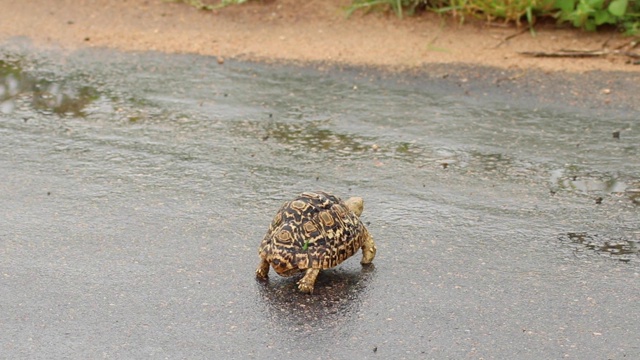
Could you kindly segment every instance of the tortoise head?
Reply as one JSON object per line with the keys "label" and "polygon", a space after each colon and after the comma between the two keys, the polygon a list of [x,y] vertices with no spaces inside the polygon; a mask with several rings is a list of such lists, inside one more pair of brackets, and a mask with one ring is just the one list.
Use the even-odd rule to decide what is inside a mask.
{"label": "tortoise head", "polygon": [[356,216],[360,217],[363,211],[363,207],[364,203],[363,199],[360,197],[351,197],[345,201],[345,204],[351,212],[352,211]]}

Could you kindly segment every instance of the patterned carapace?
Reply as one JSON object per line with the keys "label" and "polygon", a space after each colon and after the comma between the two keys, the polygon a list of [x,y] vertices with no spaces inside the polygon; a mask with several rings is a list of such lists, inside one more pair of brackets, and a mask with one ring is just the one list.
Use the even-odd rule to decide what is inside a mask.
{"label": "patterned carapace", "polygon": [[284,204],[274,218],[259,248],[259,254],[262,259],[267,261],[276,272],[284,277],[309,269],[328,269],[336,266],[357,252],[370,235],[358,216],[344,202],[334,195],[319,191],[317,192],[305,192],[295,199]]}

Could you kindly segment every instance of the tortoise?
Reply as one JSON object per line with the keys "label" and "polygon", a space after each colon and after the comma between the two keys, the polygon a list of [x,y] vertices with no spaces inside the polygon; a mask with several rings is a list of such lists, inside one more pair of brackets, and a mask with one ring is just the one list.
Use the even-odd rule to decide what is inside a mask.
{"label": "tortoise", "polygon": [[359,197],[352,197],[345,201],[329,193],[318,191],[303,193],[296,198],[285,203],[276,214],[259,247],[260,263],[257,268],[256,275],[258,279],[267,279],[270,265],[279,275],[287,277],[301,272],[306,274],[297,282],[300,292],[313,293],[315,281],[320,271],[334,267],[353,255],[361,248],[364,252],[360,264],[365,265],[372,263],[376,253],[376,247],[372,237],[359,218],[363,210],[363,199]]}

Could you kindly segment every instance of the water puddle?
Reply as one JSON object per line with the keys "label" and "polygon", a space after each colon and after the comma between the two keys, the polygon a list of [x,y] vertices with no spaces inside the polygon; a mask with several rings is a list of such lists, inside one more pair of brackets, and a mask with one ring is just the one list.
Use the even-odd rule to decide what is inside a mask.
{"label": "water puddle", "polygon": [[85,109],[101,97],[96,89],[90,86],[75,87],[66,85],[62,82],[33,76],[23,71],[19,62],[15,61],[11,62],[0,60],[0,111],[5,114],[10,114],[26,106],[42,114],[56,114],[62,116],[86,117]]}
{"label": "water puddle", "polygon": [[590,257],[584,252],[592,252],[613,259],[623,262],[634,262],[636,263],[640,261],[640,232],[635,233],[634,238],[625,239],[623,238],[610,238],[606,236],[584,232],[569,232],[559,236],[559,241],[572,247],[575,256],[581,258]]}

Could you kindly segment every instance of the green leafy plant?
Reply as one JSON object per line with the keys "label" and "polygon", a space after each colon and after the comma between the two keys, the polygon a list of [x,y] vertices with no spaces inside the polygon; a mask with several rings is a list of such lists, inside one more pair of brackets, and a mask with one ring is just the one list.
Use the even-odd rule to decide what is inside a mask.
{"label": "green leafy plant", "polygon": [[536,19],[542,17],[555,18],[562,22],[570,22],[573,26],[595,31],[599,25],[613,25],[622,27],[628,34],[640,35],[640,0],[353,0],[351,6],[347,8],[347,15],[351,15],[354,11],[361,10],[369,11],[378,8],[392,10],[399,18],[406,14],[412,14],[419,9],[425,9],[439,13],[448,13],[463,20],[467,16],[484,18],[489,21],[502,20],[519,24],[524,19],[532,27]]}
{"label": "green leafy plant", "polygon": [[554,15],[561,21],[569,21],[573,26],[583,28],[592,31],[596,30],[598,26],[607,24],[612,25],[621,25],[629,34],[638,34],[638,29],[640,26],[640,2],[627,0],[555,0],[558,13]]}

